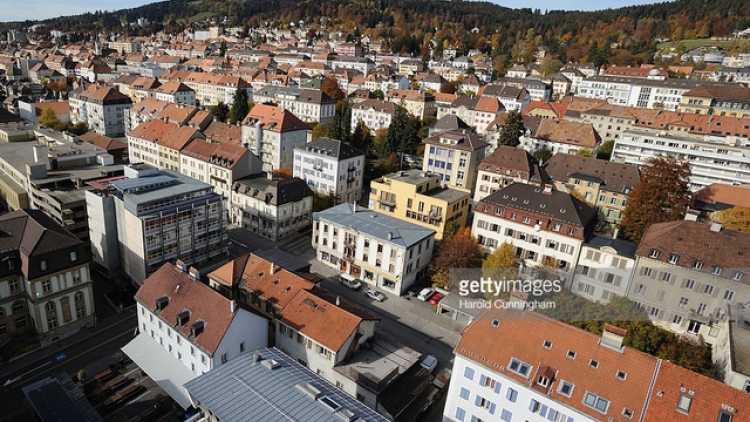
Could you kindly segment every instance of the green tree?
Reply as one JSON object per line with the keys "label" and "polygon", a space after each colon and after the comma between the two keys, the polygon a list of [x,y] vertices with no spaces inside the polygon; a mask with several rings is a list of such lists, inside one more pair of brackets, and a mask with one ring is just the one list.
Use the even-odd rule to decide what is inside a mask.
{"label": "green tree", "polygon": [[386,142],[382,145],[379,153],[380,157],[386,157],[397,150],[406,148],[413,142],[417,132],[413,130],[413,126],[410,120],[410,117],[405,108],[397,105],[387,132]]}
{"label": "green tree", "polygon": [[327,192],[320,190],[315,190],[313,193],[313,211],[317,212],[333,207],[335,203],[335,197],[332,192]]}
{"label": "green tree", "polygon": [[358,149],[368,154],[372,144],[373,138],[371,134],[369,129],[363,121],[360,121],[356,126],[354,131],[351,136],[350,143],[353,147]]}
{"label": "green tree", "polygon": [[211,108],[212,113],[216,119],[220,122],[226,122],[228,116],[230,111],[228,106],[224,102],[220,102],[216,105]]}
{"label": "green tree", "polygon": [[641,179],[629,195],[621,226],[625,236],[631,240],[638,241],[649,226],[653,224],[683,219],[691,200],[689,185],[690,168],[688,162],[673,155],[649,157],[641,168]]}
{"label": "green tree", "polygon": [[80,121],[72,125],[68,124],[67,130],[75,135],[79,136],[84,134],[84,133],[88,132],[88,125],[86,122]]}
{"label": "green tree", "polygon": [[544,163],[550,159],[553,155],[551,151],[547,150],[538,150],[534,153],[534,157],[540,164]]}
{"label": "green tree", "polygon": [[512,110],[506,114],[505,120],[502,126],[498,141],[498,145],[504,145],[514,147],[518,146],[520,143],[520,136],[522,136],[525,130],[523,121],[523,117],[520,112],[516,110]]}
{"label": "green tree", "polygon": [[593,150],[586,148],[582,148],[582,149],[577,150],[575,155],[580,157],[593,158]]}
{"label": "green tree", "polygon": [[443,232],[442,239],[444,241],[450,239],[451,239],[457,235],[460,229],[460,227],[454,221],[450,221],[445,224]]}
{"label": "green tree", "polygon": [[230,120],[231,124],[236,124],[237,122],[241,122],[246,117],[250,110],[248,95],[246,89],[236,89],[233,98],[233,104],[231,109]]}
{"label": "green tree", "polygon": [[385,95],[383,91],[379,89],[377,89],[373,91],[373,94],[377,99],[382,100],[384,99],[384,95]]}
{"label": "green tree", "polygon": [[609,140],[602,143],[599,148],[597,152],[597,158],[600,159],[609,161],[614,147],[615,141],[613,140]]}
{"label": "green tree", "polygon": [[328,132],[327,125],[325,125],[321,123],[318,123],[313,127],[312,132],[312,138],[315,139],[322,137],[328,137]]}

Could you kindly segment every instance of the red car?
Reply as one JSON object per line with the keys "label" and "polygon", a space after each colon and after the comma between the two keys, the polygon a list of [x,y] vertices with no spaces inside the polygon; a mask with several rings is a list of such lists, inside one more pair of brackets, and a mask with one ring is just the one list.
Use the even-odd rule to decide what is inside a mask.
{"label": "red car", "polygon": [[429,300],[429,303],[434,306],[437,306],[438,302],[443,298],[444,298],[444,295],[440,293],[434,293]]}

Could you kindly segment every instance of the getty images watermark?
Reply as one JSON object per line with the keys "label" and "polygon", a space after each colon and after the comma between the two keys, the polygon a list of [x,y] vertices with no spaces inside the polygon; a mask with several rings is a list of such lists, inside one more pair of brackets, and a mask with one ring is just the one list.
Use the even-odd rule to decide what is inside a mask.
{"label": "getty images watermark", "polygon": [[[527,280],[519,279],[508,279],[496,280],[490,277],[480,277],[476,279],[461,279],[457,281],[458,293],[462,298],[459,302],[459,307],[465,309],[487,309],[491,308],[510,309],[555,309],[555,302],[551,300],[537,300],[545,295],[560,292],[563,288],[562,280],[531,279]],[[516,297],[521,292],[525,300],[512,300],[504,299],[500,297],[509,297],[515,293]],[[470,299],[478,296],[484,300]]]}

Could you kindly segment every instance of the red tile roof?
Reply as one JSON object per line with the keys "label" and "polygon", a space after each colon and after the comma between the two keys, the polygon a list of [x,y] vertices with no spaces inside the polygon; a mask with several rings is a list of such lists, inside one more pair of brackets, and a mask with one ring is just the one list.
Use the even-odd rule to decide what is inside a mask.
{"label": "red tile roof", "polygon": [[573,145],[578,145],[588,148],[594,148],[601,139],[590,123],[579,123],[564,121],[556,121],[552,119],[543,119],[535,135],[536,138],[558,143]]}
{"label": "red tile roof", "polygon": [[[226,333],[235,316],[240,310],[231,311],[231,301],[209,287],[177,268],[173,264],[167,263],[145,280],[135,296],[136,300],[152,312],[156,313],[156,300],[167,295],[169,299],[168,305],[157,313],[162,318],[176,331],[180,331],[185,337],[190,338],[191,334],[190,326],[201,319],[205,322],[203,332],[196,336],[193,341],[210,354],[213,355]],[[176,325],[176,315],[186,310],[190,311],[189,321],[181,326]]]}
{"label": "red tile roof", "polygon": [[[625,421],[630,420],[622,416],[623,408],[633,410],[633,420],[640,419],[658,361],[655,357],[626,347],[619,351],[600,343],[601,336],[596,335],[530,311],[523,312],[497,307],[484,311],[475,322],[465,329],[455,349],[455,353],[490,370],[527,385],[531,382],[524,377],[513,372],[508,367],[512,357],[532,366],[528,379],[535,380],[544,368],[553,377],[549,396],[555,400],[599,420]],[[589,391],[611,402],[606,413],[602,413],[583,404],[583,397]],[[571,382],[574,386],[570,399],[556,391],[561,380]],[[621,370],[627,374],[624,380],[617,379],[615,375]],[[596,369],[590,366],[591,359],[599,363]],[[574,353],[574,358],[569,358],[569,351]],[[545,347],[545,342],[549,342],[549,348]]]}
{"label": "red tile roof", "polygon": [[260,120],[263,130],[269,130],[275,132],[284,132],[296,130],[306,130],[310,127],[298,118],[292,113],[284,109],[278,107],[262,104],[257,104],[253,108],[243,121],[242,125],[254,126]]}
{"label": "red tile roof", "polygon": [[719,203],[750,208],[750,185],[740,186],[734,186],[716,183],[708,186],[694,193],[693,199],[695,200],[713,204]]}
{"label": "red tile roof", "polygon": [[[682,368],[667,361],[662,361],[656,381],[650,395],[644,421],[653,422],[724,421],[718,417],[722,411],[732,416],[732,422],[750,420],[750,395],[741,390],[733,388],[720,382]],[[676,409],[681,396],[689,397],[690,401],[688,412],[682,412]]]}

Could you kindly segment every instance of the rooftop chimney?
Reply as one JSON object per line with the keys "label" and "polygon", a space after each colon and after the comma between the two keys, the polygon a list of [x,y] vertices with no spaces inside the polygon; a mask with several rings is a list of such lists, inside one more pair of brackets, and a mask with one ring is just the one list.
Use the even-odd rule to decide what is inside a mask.
{"label": "rooftop chimney", "polygon": [[270,269],[270,274],[274,274],[276,269],[275,263],[271,262]]}
{"label": "rooftop chimney", "polygon": [[550,184],[546,184],[545,183],[543,192],[546,194],[551,194],[552,190],[552,185]]}
{"label": "rooftop chimney", "polygon": [[393,236],[393,232],[388,232],[388,240],[392,240]]}
{"label": "rooftop chimney", "polygon": [[711,223],[710,227],[709,225],[709,230],[712,232],[717,232],[717,233],[721,231],[723,227],[722,224],[718,223]]}
{"label": "rooftop chimney", "polygon": [[237,309],[237,303],[235,300],[231,300],[230,303],[230,313],[235,313]]}
{"label": "rooftop chimney", "polygon": [[341,300],[340,296],[337,296],[336,299],[336,306],[340,306],[341,302]]}
{"label": "rooftop chimney", "polygon": [[189,275],[195,279],[198,280],[200,280],[200,274],[198,270],[194,267],[191,266],[189,269]]}
{"label": "rooftop chimney", "polygon": [[605,323],[600,344],[613,348],[617,350],[621,350],[623,341],[626,334],[628,330]]}
{"label": "rooftop chimney", "polygon": [[697,221],[699,214],[699,212],[695,210],[691,210],[689,209],[686,213],[684,219],[684,220],[689,221]]}

